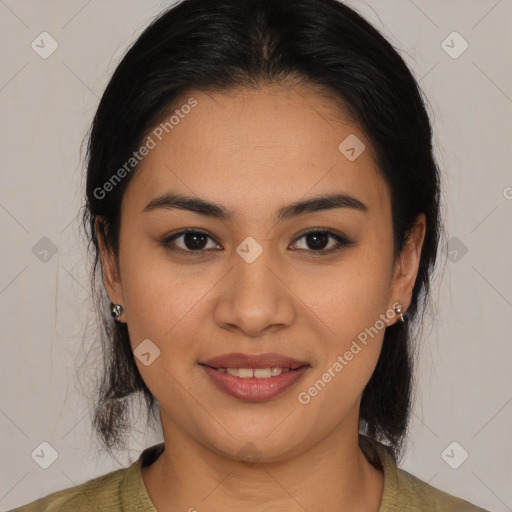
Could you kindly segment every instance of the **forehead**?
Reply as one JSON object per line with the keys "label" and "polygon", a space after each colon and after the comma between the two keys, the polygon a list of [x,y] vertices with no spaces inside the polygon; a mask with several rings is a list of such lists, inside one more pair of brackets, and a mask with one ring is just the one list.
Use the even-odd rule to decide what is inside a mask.
{"label": "forehead", "polygon": [[321,193],[346,192],[355,196],[375,210],[385,211],[389,200],[388,190],[377,169],[368,137],[333,100],[308,87],[271,85],[249,90],[244,89],[219,93],[192,91],[180,97],[163,119],[148,132],[153,147],[141,161],[126,191],[130,204],[140,210],[154,197],[168,191],[172,191],[214,200],[232,207],[234,213],[242,207],[247,210],[256,208],[261,215],[261,205],[276,205]]}

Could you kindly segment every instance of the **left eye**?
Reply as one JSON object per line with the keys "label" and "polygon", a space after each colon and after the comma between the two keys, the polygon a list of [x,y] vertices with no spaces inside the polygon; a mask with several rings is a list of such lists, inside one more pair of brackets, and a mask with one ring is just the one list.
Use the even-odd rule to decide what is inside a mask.
{"label": "left eye", "polygon": [[[346,239],[334,233],[328,231],[314,230],[316,231],[311,231],[304,234],[297,240],[305,239],[306,244],[311,248],[298,247],[298,241],[293,244],[294,248],[304,249],[309,252],[324,253],[331,253],[341,248],[341,246],[348,245],[350,242]],[[334,242],[329,248],[329,239],[334,240]]]}

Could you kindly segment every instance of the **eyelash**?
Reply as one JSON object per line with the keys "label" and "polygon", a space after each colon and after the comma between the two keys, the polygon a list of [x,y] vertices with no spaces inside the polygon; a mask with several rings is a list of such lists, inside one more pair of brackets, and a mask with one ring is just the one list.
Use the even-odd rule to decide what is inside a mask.
{"label": "eyelash", "polygon": [[[293,244],[310,234],[325,234],[337,241],[338,245],[329,249],[316,250],[299,249],[315,256],[329,255],[339,250],[344,247],[351,246],[353,242],[344,237],[333,232],[322,228],[315,228],[300,235]],[[213,240],[213,239],[207,232],[197,229],[186,229],[165,238],[161,241],[161,245],[171,251],[189,256],[202,256],[211,251],[211,249],[203,249],[195,251],[191,250],[186,250],[175,246],[171,246],[171,244],[176,238],[189,233],[204,235]]]}

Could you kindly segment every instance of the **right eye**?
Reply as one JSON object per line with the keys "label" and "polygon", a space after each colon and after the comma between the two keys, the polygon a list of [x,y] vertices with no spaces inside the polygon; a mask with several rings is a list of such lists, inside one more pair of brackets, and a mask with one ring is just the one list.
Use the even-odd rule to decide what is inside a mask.
{"label": "right eye", "polygon": [[[161,241],[161,245],[171,250],[182,254],[193,255],[201,255],[212,250],[212,246],[208,248],[208,238],[213,242],[213,238],[206,232],[198,230],[187,229],[166,238]],[[214,243],[214,250],[219,244]],[[182,246],[177,246],[179,242]]]}

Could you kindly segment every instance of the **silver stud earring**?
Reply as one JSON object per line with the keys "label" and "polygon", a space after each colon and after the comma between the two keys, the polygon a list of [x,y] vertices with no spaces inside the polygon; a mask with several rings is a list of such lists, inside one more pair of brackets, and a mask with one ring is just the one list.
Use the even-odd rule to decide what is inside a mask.
{"label": "silver stud earring", "polygon": [[124,309],[121,305],[112,303],[111,306],[111,313],[116,323],[121,323],[120,318],[124,311]]}
{"label": "silver stud earring", "polygon": [[399,315],[400,315],[400,320],[403,324],[405,321],[404,316],[402,312],[402,308],[401,305],[397,305],[395,308],[395,312]]}

